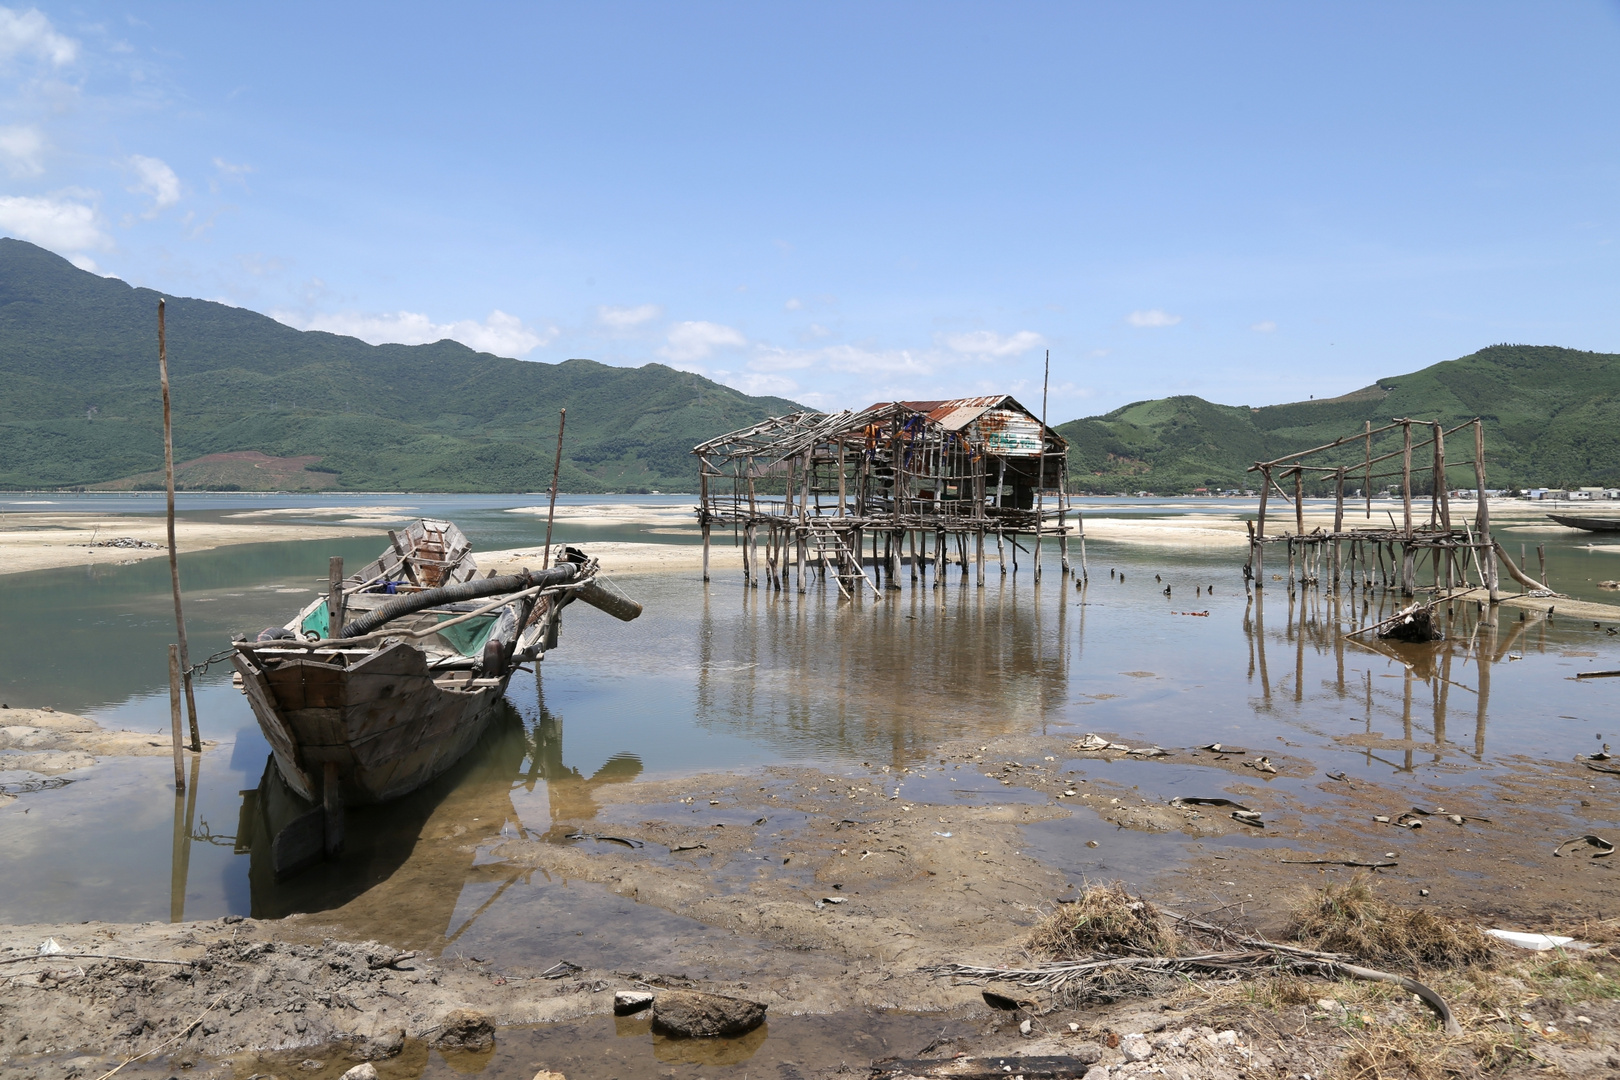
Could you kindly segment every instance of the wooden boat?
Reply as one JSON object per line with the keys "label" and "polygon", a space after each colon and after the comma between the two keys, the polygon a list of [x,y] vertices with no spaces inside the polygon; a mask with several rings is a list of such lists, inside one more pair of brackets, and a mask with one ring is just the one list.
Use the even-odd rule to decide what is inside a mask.
{"label": "wooden boat", "polygon": [[383,802],[408,794],[447,770],[479,740],[518,663],[537,659],[557,644],[561,611],[577,597],[626,621],[639,616],[640,606],[600,584],[596,560],[566,546],[556,567],[480,579],[469,541],[451,522],[422,518],[400,533],[390,532],[390,548],[355,574],[345,576],[335,559],[329,591],[282,626],[236,642],[233,661],[285,785],[297,798],[319,805],[278,832],[276,866],[281,873],[341,847],[343,806]]}
{"label": "wooden boat", "polygon": [[1599,532],[1620,531],[1620,519],[1612,518],[1595,518],[1569,515],[1553,514],[1547,514],[1550,519],[1561,525],[1582,530]]}

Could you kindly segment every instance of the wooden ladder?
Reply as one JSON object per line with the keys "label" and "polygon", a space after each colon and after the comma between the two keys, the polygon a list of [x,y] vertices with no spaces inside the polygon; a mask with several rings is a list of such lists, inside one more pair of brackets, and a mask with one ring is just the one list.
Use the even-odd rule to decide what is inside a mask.
{"label": "wooden ladder", "polygon": [[882,595],[866,574],[863,567],[844,541],[839,532],[820,520],[810,519],[806,526],[808,538],[816,555],[824,569],[829,551],[835,556],[838,569],[835,575],[835,582],[845,598],[852,598],[845,584],[846,577],[852,581],[856,575],[871,589],[876,599],[881,599]]}

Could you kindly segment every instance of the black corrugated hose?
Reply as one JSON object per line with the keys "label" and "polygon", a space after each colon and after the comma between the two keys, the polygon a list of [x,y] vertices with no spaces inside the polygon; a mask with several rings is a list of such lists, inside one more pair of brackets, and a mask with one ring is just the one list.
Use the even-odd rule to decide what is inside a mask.
{"label": "black corrugated hose", "polygon": [[401,596],[343,626],[337,637],[346,639],[362,636],[392,621],[425,609],[448,603],[465,601],[538,587],[549,587],[570,583],[577,575],[579,567],[572,563],[563,563],[546,570],[474,579],[463,583]]}

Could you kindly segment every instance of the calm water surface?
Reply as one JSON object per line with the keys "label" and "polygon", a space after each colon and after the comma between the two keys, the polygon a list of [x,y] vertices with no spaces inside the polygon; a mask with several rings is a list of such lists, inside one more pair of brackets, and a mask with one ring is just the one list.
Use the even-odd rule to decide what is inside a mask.
{"label": "calm water surface", "polygon": [[[1272,587],[1258,604],[1243,594],[1239,552],[1172,551],[1090,543],[1091,584],[1079,591],[1050,562],[1043,582],[990,572],[989,586],[906,587],[883,603],[846,604],[818,583],[807,596],[746,589],[729,573],[704,586],[695,573],[617,578],[647,613],[628,626],[576,605],[539,680],[519,673],[491,736],[456,774],[385,811],[358,811],[351,834],[371,837],[349,861],[279,887],[256,870],[242,792],[257,787],[269,751],[222,665],[202,677],[197,694],[204,735],[220,744],[197,760],[189,799],[174,799],[167,758],[111,759],[0,809],[0,918],[8,922],[190,918],[313,910],[406,889],[419,905],[412,945],[500,941],[543,925],[587,951],[594,932],[604,957],[627,963],[621,924],[646,927],[647,911],[599,890],[515,877],[464,852],[468,839],[552,835],[553,818],[589,816],[601,785],[766,763],[804,762],[830,768],[923,764],[942,739],[1007,733],[1100,731],[1173,748],[1220,741],[1305,756],[1319,767],[1411,785],[1466,785],[1529,760],[1564,759],[1619,738],[1620,679],[1575,681],[1578,670],[1620,668],[1620,639],[1582,620],[1502,612],[1483,626],[1472,604],[1448,612],[1446,644],[1423,648],[1359,644],[1342,633],[1390,611],[1390,600],[1359,594],[1353,603]],[[114,727],[167,731],[166,643],[173,638],[166,563],[151,561],[0,577],[0,698],[14,706],[52,705]],[[376,555],[376,538],[234,547],[182,558],[191,647],[198,658],[224,646],[232,633],[279,623],[313,594],[333,553],[358,562]],[[275,507],[391,506],[452,517],[482,549],[536,543],[545,520],[507,511],[537,502],[531,497],[323,496],[281,497]],[[1524,543],[1548,543],[1551,580],[1562,592],[1603,600],[1597,581],[1620,576],[1620,551],[1577,537],[1526,529]],[[1114,777],[1161,795],[1212,782],[1191,768],[1118,761]],[[161,510],[161,497],[0,501],[0,510]],[[186,514],[221,516],[266,507],[265,497],[207,495],[181,501]],[[566,540],[686,539],[622,525],[567,528]],[[909,782],[912,801],[961,799],[941,776]],[[1181,506],[1104,500],[1107,512],[1165,514]],[[701,926],[670,916],[661,933],[705,934]],[[1344,736],[1379,734],[1385,749],[1345,744]],[[1204,500],[1192,511],[1242,509],[1227,501]],[[689,496],[625,500],[685,507]],[[1274,781],[1306,797],[1315,781]],[[1143,838],[1144,866],[1152,852],[1174,840]],[[1503,544],[1516,553],[1519,536],[1504,528]]]}

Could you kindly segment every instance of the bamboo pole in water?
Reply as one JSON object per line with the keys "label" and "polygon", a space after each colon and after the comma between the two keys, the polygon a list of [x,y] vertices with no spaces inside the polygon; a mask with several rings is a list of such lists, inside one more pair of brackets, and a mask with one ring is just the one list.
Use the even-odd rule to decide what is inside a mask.
{"label": "bamboo pole in water", "polygon": [[166,520],[169,562],[178,640],[178,662],[188,711],[191,750],[198,753],[202,749],[189,660],[189,653],[183,616],[180,583],[178,571],[175,526],[175,484],[172,439],[171,400],[166,354],[165,303],[161,298],[158,304],[158,336],[163,417],[166,488]]}
{"label": "bamboo pole in water", "polygon": [[555,507],[558,493],[560,474],[560,464],[566,418],[566,408],[560,409],[559,428],[556,453],[554,459],[554,473],[549,495],[548,519],[542,569],[549,568]]}
{"label": "bamboo pole in water", "polygon": [[183,766],[182,739],[182,727],[179,653],[177,644],[170,644],[168,648],[169,652],[169,663],[171,718],[176,792],[184,791],[186,785]]}

